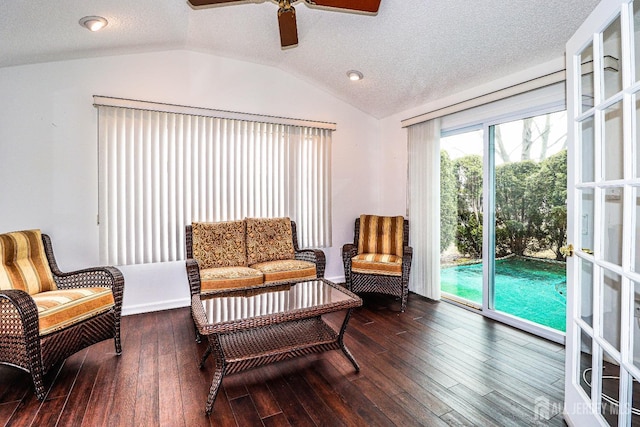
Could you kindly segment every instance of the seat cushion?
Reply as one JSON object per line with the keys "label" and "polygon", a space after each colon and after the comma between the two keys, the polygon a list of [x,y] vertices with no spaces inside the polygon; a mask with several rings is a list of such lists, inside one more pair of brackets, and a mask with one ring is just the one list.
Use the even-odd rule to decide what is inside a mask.
{"label": "seat cushion", "polygon": [[290,218],[247,218],[247,259],[248,265],[269,261],[291,259],[295,258],[292,233],[291,222]]}
{"label": "seat cushion", "polygon": [[205,293],[211,291],[247,287],[263,285],[264,281],[263,273],[258,270],[246,267],[239,266],[235,267],[223,267],[204,269],[200,269],[201,287],[201,293]]}
{"label": "seat cushion", "polygon": [[114,301],[113,294],[110,288],[102,287],[90,287],[49,291],[36,294],[32,296],[38,309],[39,323],[39,332],[41,336],[46,335],[77,323],[109,310],[114,306]]}
{"label": "seat cushion", "polygon": [[362,254],[359,254],[352,258],[352,272],[367,274],[398,276],[402,276],[402,257],[386,254],[379,254],[366,253]]}
{"label": "seat cushion", "polygon": [[245,229],[246,225],[244,220],[239,221],[217,222],[213,223],[199,222],[192,223],[192,244],[193,256],[198,262],[200,268],[232,267],[239,266],[247,266],[245,238]]}
{"label": "seat cushion", "polygon": [[371,215],[361,215],[360,220],[358,246],[358,253],[390,254],[402,257],[403,253],[403,240],[404,220],[403,216],[387,217]]}
{"label": "seat cushion", "polygon": [[40,230],[26,230],[2,234],[0,234],[0,289],[20,289],[32,295],[42,292],[54,290],[57,288],[51,272],[45,252]]}
{"label": "seat cushion", "polygon": [[264,283],[285,282],[291,282],[315,279],[317,276],[315,264],[311,262],[293,259],[294,260],[280,260],[263,262],[251,265],[251,268],[261,271],[264,275]]}

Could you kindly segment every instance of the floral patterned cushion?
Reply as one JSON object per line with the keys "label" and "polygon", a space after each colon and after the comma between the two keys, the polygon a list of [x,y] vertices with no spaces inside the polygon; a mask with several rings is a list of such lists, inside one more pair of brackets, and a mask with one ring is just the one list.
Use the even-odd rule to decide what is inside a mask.
{"label": "floral patterned cushion", "polygon": [[200,268],[207,268],[241,266],[247,266],[245,238],[245,229],[246,225],[244,220],[239,221],[217,222],[213,223],[199,222],[192,223],[192,242],[193,256],[198,262]]}
{"label": "floral patterned cushion", "polygon": [[295,258],[290,218],[246,218],[247,242],[247,259],[248,265],[269,261],[291,259]]}
{"label": "floral patterned cushion", "polygon": [[261,271],[264,275],[264,283],[287,282],[294,282],[306,280],[311,280],[317,278],[316,267],[315,263],[293,259],[291,260],[280,260],[263,262],[251,265],[251,268]]}

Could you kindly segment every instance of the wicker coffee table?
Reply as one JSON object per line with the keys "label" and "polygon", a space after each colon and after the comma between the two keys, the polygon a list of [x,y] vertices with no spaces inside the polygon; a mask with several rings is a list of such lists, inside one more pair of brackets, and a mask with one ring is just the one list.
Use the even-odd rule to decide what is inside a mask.
{"label": "wicker coffee table", "polygon": [[[358,372],[360,367],[342,341],[352,309],[362,305],[362,300],[346,289],[324,279],[318,279],[291,284],[265,286],[258,289],[245,289],[226,291],[205,295],[193,295],[192,300],[192,314],[200,334],[208,338],[209,345],[201,361],[201,369],[210,353],[215,357],[215,371],[206,405],[206,413],[210,414],[224,375],[308,354],[340,349]],[[347,309],[340,331],[336,331],[322,319],[321,315]]]}

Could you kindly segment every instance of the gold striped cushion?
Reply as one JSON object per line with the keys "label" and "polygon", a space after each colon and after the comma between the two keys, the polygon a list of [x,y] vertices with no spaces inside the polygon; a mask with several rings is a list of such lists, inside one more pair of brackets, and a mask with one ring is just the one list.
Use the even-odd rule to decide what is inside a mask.
{"label": "gold striped cushion", "polygon": [[360,222],[358,248],[358,253],[369,253],[390,254],[399,256],[403,256],[403,231],[404,219],[402,216],[390,217],[386,217],[371,215],[360,215]]}
{"label": "gold striped cushion", "polygon": [[22,289],[31,295],[41,292],[53,290],[57,288],[50,269],[42,241],[40,230],[27,230],[0,234],[0,289]]}
{"label": "gold striped cushion", "polygon": [[93,287],[91,288],[81,288],[58,290],[38,293],[32,296],[36,304],[38,310],[39,324],[39,331],[40,335],[46,335],[74,324],[109,310],[114,306],[114,299],[110,288],[100,287]]}
{"label": "gold striped cushion", "polygon": [[311,262],[293,259],[295,260],[281,260],[264,262],[251,265],[251,267],[260,271],[264,274],[264,283],[285,282],[291,282],[315,279],[317,276],[315,264]]}
{"label": "gold striped cushion", "polygon": [[352,258],[352,272],[367,274],[372,274],[396,276],[402,276],[402,257],[394,255],[382,254],[374,254],[366,253],[364,254],[359,254]]}
{"label": "gold striped cushion", "polygon": [[209,291],[247,287],[262,285],[264,282],[264,278],[262,272],[248,267],[221,267],[217,268],[200,269],[201,285],[201,293],[205,293]]}

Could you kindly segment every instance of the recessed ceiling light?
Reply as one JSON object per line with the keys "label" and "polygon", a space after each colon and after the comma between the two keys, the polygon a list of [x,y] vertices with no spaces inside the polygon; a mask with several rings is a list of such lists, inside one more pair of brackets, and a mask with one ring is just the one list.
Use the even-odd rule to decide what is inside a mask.
{"label": "recessed ceiling light", "polygon": [[93,32],[98,31],[107,26],[108,22],[105,18],[98,16],[85,16],[79,20],[79,24]]}
{"label": "recessed ceiling light", "polygon": [[363,79],[363,74],[360,72],[356,70],[351,70],[347,72],[347,75],[351,81],[357,81]]}

